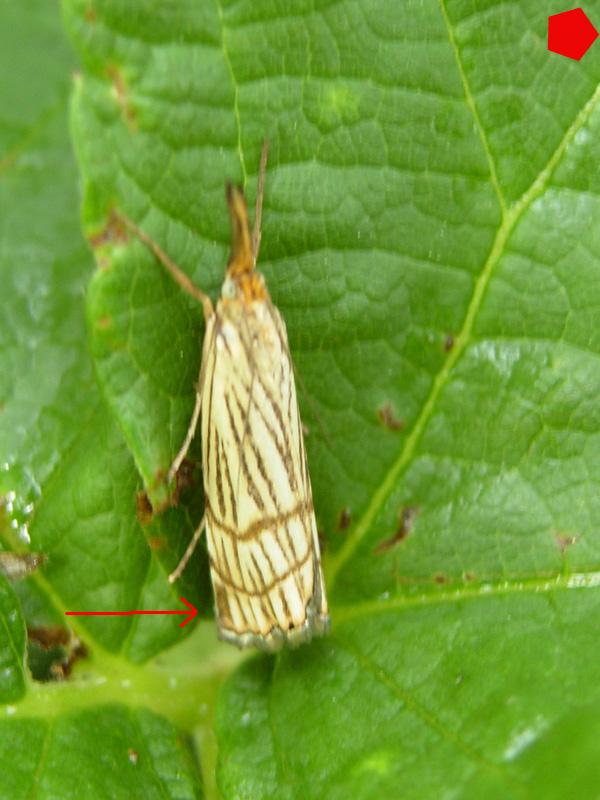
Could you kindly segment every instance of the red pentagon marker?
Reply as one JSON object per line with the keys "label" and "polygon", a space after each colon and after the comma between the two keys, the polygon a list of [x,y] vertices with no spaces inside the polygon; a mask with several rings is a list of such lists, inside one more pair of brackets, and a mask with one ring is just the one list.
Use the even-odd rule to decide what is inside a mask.
{"label": "red pentagon marker", "polygon": [[572,10],[550,16],[548,20],[548,50],[578,61],[582,58],[598,36],[597,31],[585,13],[580,7]]}

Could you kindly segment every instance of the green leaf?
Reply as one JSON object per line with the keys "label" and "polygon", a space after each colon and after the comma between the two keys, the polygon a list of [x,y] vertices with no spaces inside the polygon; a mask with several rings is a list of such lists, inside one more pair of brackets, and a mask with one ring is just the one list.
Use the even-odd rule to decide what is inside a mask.
{"label": "green leaf", "polygon": [[64,715],[57,719],[43,720],[17,720],[0,722],[0,755],[3,764],[11,764],[8,774],[3,775],[3,795],[17,800],[30,797],[58,797],[68,799],[96,800],[101,797],[122,798],[200,798],[201,794],[192,757],[186,742],[179,739],[171,726],[163,719],[147,711],[108,706]]}
{"label": "green leaf", "polygon": [[[597,231],[600,56],[595,47],[578,63],[547,52],[545,34],[551,3],[359,0],[343,3],[242,0],[205,3],[64,0],[65,21],[83,67],[74,87],[71,124],[83,185],[83,225],[97,256],[86,304],[92,358],[105,407],[93,382],[80,303],[74,302],[90,271],[76,228],[73,166],[66,153],[64,117],[42,114],[63,101],[70,60],[63,48],[41,69],[42,38],[57,20],[41,7],[26,49],[10,30],[29,30],[25,11],[3,9],[5,51],[24,62],[15,86],[0,85],[2,145],[38,158],[4,160],[3,209],[3,267],[13,288],[0,329],[8,355],[0,419],[1,489],[11,497],[9,545],[28,520],[25,509],[35,500],[31,537],[51,558],[31,591],[17,589],[25,613],[58,614],[70,604],[174,602],[164,580],[199,516],[197,491],[145,533],[161,547],[149,553],[135,517],[135,494],[144,485],[157,505],[166,499],[163,476],[188,427],[200,359],[202,316],[139,243],[117,240],[107,223],[113,206],[131,216],[203,288],[217,297],[229,245],[223,182],[240,180],[252,202],[262,139],[270,141],[260,266],[288,327],[299,386],[333,622],[331,637],[274,658],[248,658],[218,693],[218,783],[224,798],[397,797],[525,798],[596,797],[598,787],[600,678],[594,656],[600,595],[599,378],[600,243]],[[67,796],[78,774],[94,796],[132,796],[130,746],[139,753],[140,795],[194,796],[198,785],[186,751],[174,751],[175,730],[202,733],[201,756],[207,794],[214,796],[211,726],[218,681],[233,665],[202,629],[175,651],[167,669],[161,649],[176,641],[170,626],[98,620],[76,628],[91,649],[89,682],[81,664],[61,687],[32,684],[3,729],[0,746],[17,753],[9,796],[31,795],[34,775],[43,796]],[[181,784],[155,765],[151,742],[182,772]],[[205,557],[201,554],[187,579],[208,589]],[[51,271],[43,254],[69,254]],[[131,721],[139,714],[155,714],[152,725]],[[55,740],[46,730],[55,718],[62,735]],[[598,25],[600,1],[585,8]],[[99,731],[93,750],[83,728]],[[197,709],[205,702],[209,717],[201,726]],[[35,179],[17,168],[47,170]]]}
{"label": "green leaf", "polygon": [[18,606],[17,600],[4,576],[0,575],[0,702],[5,703],[12,702],[23,696],[25,689],[25,625]]}

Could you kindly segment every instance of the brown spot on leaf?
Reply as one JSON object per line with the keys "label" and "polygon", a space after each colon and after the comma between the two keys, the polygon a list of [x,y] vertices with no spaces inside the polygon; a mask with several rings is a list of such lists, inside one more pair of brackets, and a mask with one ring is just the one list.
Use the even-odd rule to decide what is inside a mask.
{"label": "brown spot on leaf", "polygon": [[[157,505],[153,506],[153,512],[156,514],[162,514],[170,507],[177,504],[176,499],[174,501],[172,497],[166,494],[165,498]],[[166,485],[167,473],[163,470],[158,470],[155,474],[154,480],[150,491],[156,490],[160,487],[165,487]]]}
{"label": "brown spot on leaf", "polygon": [[133,748],[128,748],[128,758],[130,762],[134,765],[138,764],[139,755],[138,751]]}
{"label": "brown spot on leaf", "polygon": [[98,268],[102,270],[108,269],[111,264],[110,258],[103,252],[103,248],[107,245],[122,243],[126,243],[129,239],[127,231],[122,222],[114,211],[111,211],[106,222],[102,228],[95,232],[88,235],[88,240],[93,250]]}
{"label": "brown spot on leaf", "polygon": [[465,572],[463,577],[466,582],[471,582],[475,580],[475,574],[472,572],[469,571]]}
{"label": "brown spot on leaf", "polygon": [[445,352],[450,352],[453,348],[455,343],[454,334],[448,333],[445,338],[443,347]]}
{"label": "brown spot on leaf", "polygon": [[127,87],[121,70],[115,65],[109,65],[106,69],[106,73],[113,86],[113,91],[123,117],[128,127],[132,130],[137,129],[137,120],[134,110],[131,106],[128,96]]}
{"label": "brown spot on leaf", "polygon": [[88,22],[92,23],[96,21],[97,17],[96,11],[93,7],[89,6],[84,10],[84,19]]}
{"label": "brown spot on leaf", "polygon": [[352,520],[352,516],[351,509],[345,506],[340,512],[338,516],[337,527],[339,531],[346,530],[350,525]]}
{"label": "brown spot on leaf", "polygon": [[446,576],[441,573],[439,573],[434,576],[434,579],[435,583],[442,585],[447,583],[447,579]]}
{"label": "brown spot on leaf", "polygon": [[150,547],[154,552],[158,551],[164,547],[165,541],[163,537],[159,536],[150,536],[147,540]]}
{"label": "brown spot on leaf", "polygon": [[554,536],[558,547],[562,554],[565,554],[569,548],[577,542],[577,536],[570,534],[566,534],[559,532],[555,532]]}
{"label": "brown spot on leaf", "polygon": [[144,526],[150,524],[153,518],[153,510],[152,505],[146,492],[144,491],[139,491],[136,495],[136,512],[137,518],[141,525]]}
{"label": "brown spot on leaf", "polygon": [[95,324],[98,329],[102,330],[106,330],[112,326],[113,322],[113,318],[110,316],[104,316],[97,319]]}
{"label": "brown spot on leaf", "polygon": [[403,508],[399,515],[399,521],[397,530],[393,536],[379,543],[375,548],[374,552],[379,553],[386,552],[407,538],[411,531],[414,520],[421,510],[416,506],[413,507],[409,506]]}
{"label": "brown spot on leaf", "polygon": [[405,426],[404,420],[396,416],[395,411],[391,403],[386,403],[378,409],[378,416],[381,423],[390,430],[395,431],[402,431]]}

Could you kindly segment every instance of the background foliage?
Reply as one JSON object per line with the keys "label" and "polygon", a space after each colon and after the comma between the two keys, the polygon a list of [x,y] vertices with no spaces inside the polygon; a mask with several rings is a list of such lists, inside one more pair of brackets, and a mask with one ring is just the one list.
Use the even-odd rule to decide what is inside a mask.
{"label": "background foliage", "polygon": [[[600,235],[598,231],[600,46],[577,63],[546,52],[548,3],[447,0],[314,2],[177,2],[64,0],[63,11],[43,0],[0,5],[0,273],[2,277],[0,404],[0,532],[4,548],[44,551],[48,564],[22,584],[0,581],[0,797],[12,798],[290,797],[515,798],[595,797],[600,776],[600,669],[596,648],[600,601],[600,412]],[[156,502],[164,499],[159,477],[182,439],[192,405],[202,332],[201,311],[178,291],[141,247],[112,239],[105,226],[113,205],[135,218],[213,298],[219,290],[230,239],[222,188],[227,177],[242,182],[252,199],[262,138],[271,141],[260,264],[286,321],[297,371],[333,621],[331,637],[274,658],[244,656],[217,642],[210,619],[188,637],[168,618],[83,621],[73,627],[88,650],[64,681],[40,682],[25,632],[61,625],[65,609],[173,608],[184,593],[208,618],[211,601],[203,550],[175,592],[165,581],[201,512],[197,490],[146,528],[136,518],[135,496],[144,486]],[[600,25],[600,2],[585,10]]]}

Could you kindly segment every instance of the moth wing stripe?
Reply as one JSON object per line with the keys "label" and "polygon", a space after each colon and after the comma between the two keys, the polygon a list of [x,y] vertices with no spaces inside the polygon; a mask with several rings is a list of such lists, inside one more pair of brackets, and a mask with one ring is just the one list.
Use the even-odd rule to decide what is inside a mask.
{"label": "moth wing stripe", "polygon": [[[206,433],[203,429],[203,435],[202,440],[205,444],[204,451],[204,461],[203,466],[205,473],[204,480],[205,486],[209,486],[210,478],[210,469],[211,448],[210,437],[212,414],[216,354],[214,348],[214,333],[213,336],[213,347],[208,347],[206,360],[208,363],[208,355],[213,354],[208,397],[208,407],[206,415]],[[207,370],[210,368],[207,362]],[[204,417],[204,409],[202,411]],[[205,376],[202,379],[204,382]]]}
{"label": "moth wing stripe", "polygon": [[[281,409],[277,403],[271,391],[259,374],[258,381],[273,411],[274,415],[277,420],[286,449],[290,455],[292,466],[293,464],[293,459],[291,441],[289,437],[288,428],[289,426],[285,424]],[[297,486],[291,487],[293,491],[297,491]]]}
{"label": "moth wing stripe", "polygon": [[[280,458],[292,493],[296,493],[298,488],[294,466],[294,461],[289,439],[287,435],[283,435],[283,446],[277,433],[265,414],[263,409],[259,404],[255,404],[256,409],[271,438],[274,443]],[[263,382],[259,378],[259,385],[267,397]]]}
{"label": "moth wing stripe", "polygon": [[219,438],[217,429],[215,425],[214,432],[215,458],[215,477],[218,502],[221,516],[225,516],[225,501],[223,489],[223,478],[221,465],[226,458],[224,451],[223,442]]}
{"label": "moth wing stripe", "polygon": [[239,457],[240,469],[243,474],[248,486],[248,490],[250,495],[259,509],[264,511],[265,509],[262,499],[251,477],[239,435],[235,426],[233,412],[230,403],[228,394],[225,394],[225,404],[230,424],[237,446]]}
{"label": "moth wing stripe", "polygon": [[230,505],[234,524],[237,528],[238,521],[236,496],[235,495],[229,467],[229,463],[226,452],[224,452],[223,462],[226,482],[228,489]]}
{"label": "moth wing stripe", "polygon": [[250,447],[253,453],[256,463],[257,468],[264,482],[274,507],[278,508],[278,497],[275,491],[275,488],[267,473],[263,457],[252,438],[250,441]]}
{"label": "moth wing stripe", "polygon": [[[305,565],[310,560],[312,553],[309,547],[305,556],[294,563],[286,572],[279,576],[275,576],[268,584],[263,582],[262,589],[249,589],[246,587],[237,585],[232,578],[221,570],[218,564],[213,557],[209,556],[209,560],[210,566],[215,572],[220,581],[226,586],[233,591],[250,596],[263,597],[273,590],[276,586]],[[249,558],[251,558],[258,574],[262,576],[262,573],[253,553]],[[252,579],[253,585],[256,586],[256,580]],[[304,594],[300,592],[301,597]]]}
{"label": "moth wing stripe", "polygon": [[[257,596],[261,596],[264,602],[265,598],[268,602],[269,606],[271,610],[271,617],[274,622],[277,618],[276,615],[275,610],[271,601],[268,591],[264,590],[260,592],[257,587],[256,590]],[[256,570],[257,575],[261,575],[260,567],[252,550],[250,548],[250,558]],[[257,583],[253,580],[253,586],[258,587]]]}
{"label": "moth wing stripe", "polygon": [[[272,516],[265,516],[248,525],[245,531],[240,531],[228,525],[216,516],[207,497],[205,500],[205,512],[210,519],[211,523],[230,536],[240,541],[244,541],[253,540],[265,530],[276,526],[286,521],[291,520],[297,517],[304,519],[313,512],[312,500],[310,497],[301,501],[294,507],[287,512]],[[312,528],[312,524],[304,525],[304,528]],[[312,538],[312,530],[309,538]]]}
{"label": "moth wing stripe", "polygon": [[[252,401],[252,388],[255,376],[256,377],[269,403],[278,422],[282,437],[290,454],[291,452],[291,442],[288,436],[288,427],[284,422],[283,416],[280,408],[270,390],[264,382],[261,375],[252,368],[252,382],[248,390],[249,394],[249,401]],[[244,337],[239,337],[246,356],[248,363],[254,365],[254,361],[250,347]],[[291,404],[291,391],[288,397],[288,417],[290,418],[289,408]],[[287,347],[284,351],[288,357],[287,360],[291,370],[291,363]],[[254,406],[260,410],[260,406],[254,401]],[[281,341],[280,333],[277,331],[278,337]]]}

